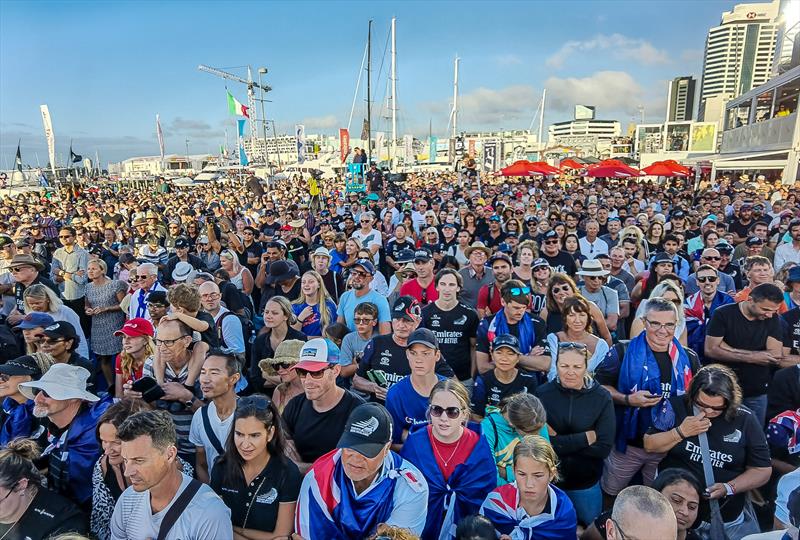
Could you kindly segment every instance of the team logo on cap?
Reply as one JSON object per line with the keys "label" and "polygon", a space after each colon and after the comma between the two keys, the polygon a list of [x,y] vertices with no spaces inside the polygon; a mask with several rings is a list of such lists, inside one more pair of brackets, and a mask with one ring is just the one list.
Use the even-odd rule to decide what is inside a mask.
{"label": "team logo on cap", "polygon": [[60,328],[58,324],[55,324],[45,328],[45,331],[56,331]]}
{"label": "team logo on cap", "polygon": [[313,347],[309,347],[301,351],[301,357],[316,357],[317,353],[317,349]]}
{"label": "team logo on cap", "polygon": [[367,437],[371,435],[378,429],[379,425],[379,420],[374,417],[370,417],[369,419],[357,422],[355,422],[351,425],[350,432],[361,435]]}

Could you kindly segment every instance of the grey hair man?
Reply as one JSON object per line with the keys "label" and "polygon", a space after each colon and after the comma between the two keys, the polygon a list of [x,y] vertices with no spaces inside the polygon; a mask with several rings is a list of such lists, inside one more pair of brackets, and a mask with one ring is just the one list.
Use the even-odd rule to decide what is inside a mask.
{"label": "grey hair man", "polygon": [[664,495],[653,489],[645,486],[635,485],[623,489],[619,494],[614,504],[611,517],[606,521],[606,532],[608,540],[614,540],[654,538],[677,538],[677,520],[671,505]]}

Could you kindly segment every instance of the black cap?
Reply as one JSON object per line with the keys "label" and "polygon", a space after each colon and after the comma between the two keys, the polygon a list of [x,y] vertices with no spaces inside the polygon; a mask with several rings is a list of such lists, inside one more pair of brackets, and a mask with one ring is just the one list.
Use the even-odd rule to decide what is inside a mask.
{"label": "black cap", "polygon": [[438,340],[433,332],[426,328],[416,328],[410,335],[407,341],[407,348],[415,344],[421,344],[433,349],[439,350],[439,345]]}
{"label": "black cap", "polygon": [[15,376],[28,375],[35,379],[40,378],[42,374],[38,364],[32,356],[26,355],[8,361],[4,364],[0,364],[0,374]]}
{"label": "black cap", "polygon": [[414,261],[428,262],[433,258],[431,251],[427,248],[418,248],[414,253]]}
{"label": "black cap", "polygon": [[392,308],[392,319],[398,319],[403,318],[410,321],[418,321],[421,317],[421,308],[418,301],[413,296],[400,296],[395,302]]}
{"label": "black cap", "polygon": [[750,246],[763,245],[764,241],[759,237],[755,236],[750,236],[752,237],[747,238],[746,243],[747,246]]}
{"label": "black cap", "polygon": [[673,212],[671,216],[673,218],[684,218],[686,214],[685,213],[683,210],[677,210]]}
{"label": "black cap", "polygon": [[544,235],[542,239],[547,240],[555,238],[559,238],[558,233],[554,230],[548,230]]}
{"label": "black cap", "polygon": [[[508,266],[513,266],[512,262],[509,256],[504,252],[498,252],[493,255],[488,261],[488,266],[492,266],[494,262],[500,260],[504,261],[510,265]],[[510,249],[510,248],[506,243],[506,248]]]}
{"label": "black cap", "polygon": [[344,432],[340,438],[336,448],[351,449],[370,459],[376,457],[392,438],[392,421],[388,412],[382,405],[375,403],[363,403],[352,410],[346,424]]}
{"label": "black cap", "polygon": [[146,298],[146,302],[149,303],[160,304],[158,305],[168,306],[169,304],[166,291],[151,291]]}
{"label": "black cap", "polygon": [[175,241],[174,246],[176,249],[180,249],[189,248],[190,244],[187,238],[183,237],[178,237]]}
{"label": "black cap", "polygon": [[52,325],[45,328],[44,333],[47,337],[63,339],[77,339],[78,336],[74,327],[71,323],[64,321],[57,321]]}
{"label": "black cap", "polygon": [[660,263],[665,263],[667,262],[674,265],[674,261],[672,257],[668,253],[664,252],[658,252],[654,257],[651,263],[651,267],[653,267]]}
{"label": "black cap", "polygon": [[395,262],[400,263],[404,263],[413,262],[415,253],[414,250],[408,249],[402,249],[397,255]]}
{"label": "black cap", "polygon": [[511,348],[516,354],[521,354],[520,344],[518,339],[514,336],[510,334],[503,334],[496,336],[492,343],[492,351],[496,350],[502,347]]}
{"label": "black cap", "polygon": [[730,254],[734,251],[734,248],[730,243],[723,241],[717,243],[714,247],[716,249],[721,253]]}

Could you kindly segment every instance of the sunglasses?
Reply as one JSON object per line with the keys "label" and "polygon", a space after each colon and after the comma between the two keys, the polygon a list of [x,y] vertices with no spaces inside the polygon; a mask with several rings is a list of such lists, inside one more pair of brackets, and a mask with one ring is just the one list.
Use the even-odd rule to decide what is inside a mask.
{"label": "sunglasses", "polygon": [[369,324],[375,320],[376,319],[370,318],[354,318],[354,323],[356,324],[365,325]]}
{"label": "sunglasses", "polygon": [[702,257],[702,259],[712,261],[719,261],[720,259],[720,257],[712,256],[704,256],[706,257]]}
{"label": "sunglasses", "polygon": [[282,362],[274,364],[274,368],[277,370],[286,370],[290,368],[293,364],[292,364],[285,362]]}
{"label": "sunglasses", "polygon": [[699,283],[713,283],[717,281],[719,277],[715,276],[706,276],[702,277],[697,277],[696,280]]}
{"label": "sunglasses", "polygon": [[697,399],[694,401],[698,408],[703,409],[719,412],[725,411],[727,407],[727,405],[717,406],[712,406],[706,405],[699,400]]}
{"label": "sunglasses", "polygon": [[368,277],[369,273],[361,271],[356,270],[352,270],[351,272],[351,276],[356,277],[363,278]]}
{"label": "sunglasses", "polygon": [[587,346],[583,343],[575,342],[559,342],[558,345],[559,350],[586,350]]}
{"label": "sunglasses", "polygon": [[61,236],[58,236],[59,239],[67,239],[72,238],[72,235],[65,235]]}
{"label": "sunglasses", "polygon": [[558,244],[559,240],[548,240],[543,243],[546,245],[551,245]]}
{"label": "sunglasses", "polygon": [[565,286],[558,287],[554,287],[553,286],[552,291],[554,294],[568,292],[572,292],[573,289],[568,285],[563,285]]}
{"label": "sunglasses", "polygon": [[516,287],[509,289],[510,294],[514,296],[526,295],[530,294],[531,290],[530,287]]}
{"label": "sunglasses", "polygon": [[34,398],[41,394],[44,398],[51,399],[51,396],[44,390],[40,388],[34,388],[33,391]]}
{"label": "sunglasses", "polygon": [[46,338],[46,337],[39,340],[43,343],[50,344],[50,345],[65,341],[66,340],[62,338],[56,339]]}
{"label": "sunglasses", "polygon": [[431,405],[429,408],[430,415],[437,418],[442,416],[442,414],[446,414],[449,419],[456,419],[461,415],[462,409],[458,407],[450,407],[444,408],[440,406],[435,405]]}
{"label": "sunglasses", "polygon": [[305,379],[308,375],[313,379],[318,380],[323,378],[326,372],[330,367],[330,366],[316,372],[312,372],[302,369],[297,369],[295,370],[297,374],[300,379]]}

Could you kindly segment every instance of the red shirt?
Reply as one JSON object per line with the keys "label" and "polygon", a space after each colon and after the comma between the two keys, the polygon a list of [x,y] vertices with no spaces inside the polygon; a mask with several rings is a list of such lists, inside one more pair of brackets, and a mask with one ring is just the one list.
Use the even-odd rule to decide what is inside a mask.
{"label": "red shirt", "polygon": [[405,282],[401,287],[400,291],[400,295],[403,296],[407,295],[416,298],[423,306],[438,300],[438,292],[435,288],[435,280],[432,280],[425,290],[425,298],[423,298],[423,289],[418,280],[416,278]]}
{"label": "red shirt", "polygon": [[[485,285],[481,287],[478,293],[477,308],[482,309],[486,309],[493,314],[497,313],[502,307],[502,295],[500,291],[494,283],[490,285]],[[491,286],[495,290],[492,292],[491,303],[489,300],[489,291]]]}
{"label": "red shirt", "polygon": [[[432,435],[432,428],[429,424],[427,428],[429,438],[434,451],[433,451],[437,464],[445,479],[447,481],[454,471],[456,466],[465,462],[478,442],[479,437],[477,433],[469,429],[465,428],[463,433],[460,439],[451,443],[445,443],[438,440]],[[447,464],[446,466],[443,459],[447,459]]]}
{"label": "red shirt", "polygon": [[[122,381],[123,385],[129,381],[136,381],[142,377],[142,373],[143,365],[132,374],[128,374],[129,376]],[[121,355],[117,354],[115,361],[115,373],[117,377],[123,377],[121,362]]]}

